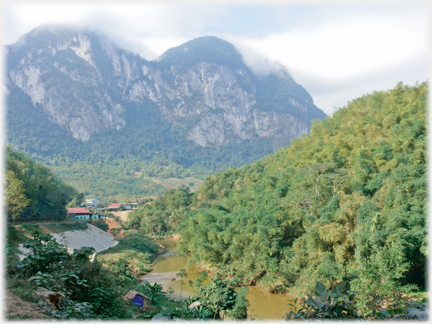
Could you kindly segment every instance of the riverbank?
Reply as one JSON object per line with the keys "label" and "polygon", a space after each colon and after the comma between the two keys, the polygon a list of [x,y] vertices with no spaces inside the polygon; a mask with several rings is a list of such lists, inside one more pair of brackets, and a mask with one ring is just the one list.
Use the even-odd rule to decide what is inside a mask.
{"label": "riverbank", "polygon": [[[165,246],[166,251],[156,258],[153,271],[143,276],[141,279],[147,281],[151,284],[158,283],[162,285],[164,291],[169,291],[169,287],[175,291],[168,297],[178,300],[180,296],[180,291],[182,294],[182,299],[194,294],[194,286],[190,286],[187,281],[191,280],[194,284],[201,271],[209,269],[199,268],[195,266],[191,267],[186,267],[187,261],[186,257],[179,257],[176,250],[176,246],[178,239],[170,238],[169,239],[159,240],[157,242]],[[248,286],[249,291],[246,297],[250,303],[248,310],[248,319],[282,320],[282,316],[292,308],[286,304],[294,304],[295,297],[288,294],[273,294],[257,286]],[[181,269],[185,269],[188,276],[182,279],[186,283],[181,285],[177,276]],[[209,276],[211,278],[211,271]]]}
{"label": "riverbank", "polygon": [[157,256],[165,252],[165,250],[163,246],[159,244],[154,240],[134,230],[129,230],[124,233],[124,235],[115,238],[120,242],[116,246],[99,253],[96,258],[100,261],[106,263],[108,267],[116,266],[116,265],[124,263],[128,265],[128,269],[132,276],[139,280],[144,275],[152,271],[152,265]]}

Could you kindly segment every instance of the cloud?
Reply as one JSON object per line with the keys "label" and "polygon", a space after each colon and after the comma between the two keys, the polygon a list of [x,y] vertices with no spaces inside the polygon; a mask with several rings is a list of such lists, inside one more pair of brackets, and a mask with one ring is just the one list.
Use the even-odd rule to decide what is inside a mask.
{"label": "cloud", "polygon": [[420,83],[426,81],[428,76],[428,72],[425,68],[428,58],[425,56],[417,60],[413,60],[402,63],[396,67],[384,68],[369,72],[357,77],[334,80],[320,78],[294,69],[291,71],[293,78],[305,88],[310,93],[314,100],[315,105],[322,109],[327,115],[332,115],[336,108],[340,108],[346,106],[348,102],[364,95],[372,93],[375,91],[386,91],[395,87],[399,81],[407,85],[415,86],[416,82]]}
{"label": "cloud", "polygon": [[246,39],[245,43],[264,55],[289,67],[294,67],[319,77],[326,77],[332,79],[337,79],[357,76],[369,71],[385,67],[396,66],[401,62],[413,57],[417,57],[419,53],[426,53],[427,36],[426,15],[419,14],[410,17],[411,25],[402,23],[408,19],[397,16],[383,17],[364,16],[347,19],[341,19],[329,22],[320,29],[311,31],[295,31],[283,34],[274,34],[262,39]]}
{"label": "cloud", "polygon": [[[95,3],[87,4],[11,3],[4,7],[5,27],[4,44],[14,43],[19,36],[42,24],[49,23],[74,23],[100,30],[121,47],[139,54],[149,60],[155,59],[166,50],[200,36],[215,35],[232,43],[241,53],[245,63],[254,73],[263,74],[276,71],[281,65],[288,69],[295,80],[311,94],[317,105],[328,113],[348,100],[374,90],[391,88],[400,80],[408,84],[412,80],[424,81],[426,73],[427,51],[427,5],[396,5],[392,4],[370,5],[297,5],[281,3],[275,5],[251,4],[195,4],[112,2],[102,5]],[[411,70],[403,66],[416,66]]]}
{"label": "cloud", "polygon": [[243,61],[255,75],[266,75],[270,73],[278,73],[282,69],[286,70],[286,67],[277,62],[272,60],[266,55],[257,51],[253,48],[251,46],[247,45],[247,41],[242,37],[236,36],[229,34],[224,34],[214,33],[213,35],[225,40],[229,42],[234,45],[234,46],[242,57]]}

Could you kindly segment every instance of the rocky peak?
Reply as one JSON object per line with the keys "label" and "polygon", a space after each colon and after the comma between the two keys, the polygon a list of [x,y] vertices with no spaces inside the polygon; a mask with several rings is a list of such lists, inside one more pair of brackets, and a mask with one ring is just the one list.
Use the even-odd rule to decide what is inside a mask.
{"label": "rocky peak", "polygon": [[198,145],[223,145],[233,141],[273,136],[289,139],[308,132],[311,118],[324,118],[325,114],[314,105],[311,96],[284,71],[262,77],[254,75],[243,62],[241,56],[232,44],[213,36],[200,37],[168,50],[156,61],[147,61],[137,55],[119,48],[104,35],[86,30],[59,26],[46,26],[35,29],[16,43],[6,48],[7,58],[6,93],[16,86],[24,96],[28,96],[35,107],[44,111],[53,122],[70,131],[72,136],[85,142],[94,134],[109,129],[119,129],[126,126],[127,115],[132,113],[126,108],[131,103],[144,110],[150,101],[156,104],[167,122],[188,124],[184,136]]}

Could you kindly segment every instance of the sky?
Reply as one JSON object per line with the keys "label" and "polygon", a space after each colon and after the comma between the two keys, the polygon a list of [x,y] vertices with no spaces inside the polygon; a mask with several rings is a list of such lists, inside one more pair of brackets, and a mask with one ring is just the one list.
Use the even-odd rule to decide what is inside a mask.
{"label": "sky", "polygon": [[39,25],[50,23],[72,24],[99,30],[109,36],[121,47],[139,54],[148,60],[154,60],[166,50],[200,36],[213,35],[231,42],[241,53],[245,62],[255,73],[265,74],[275,69],[278,63],[286,67],[296,82],[302,85],[311,95],[316,105],[329,115],[352,100],[368,93],[394,88],[399,81],[409,85],[428,80],[428,19],[431,9],[425,1],[395,3],[387,1],[373,2],[367,4],[312,2],[306,5],[292,2],[236,2],[232,4],[225,1],[213,2],[168,2],[164,1],[130,2],[126,1],[107,2],[95,1],[86,2],[56,1],[37,2],[21,1],[3,3],[3,45],[14,43],[23,35]]}

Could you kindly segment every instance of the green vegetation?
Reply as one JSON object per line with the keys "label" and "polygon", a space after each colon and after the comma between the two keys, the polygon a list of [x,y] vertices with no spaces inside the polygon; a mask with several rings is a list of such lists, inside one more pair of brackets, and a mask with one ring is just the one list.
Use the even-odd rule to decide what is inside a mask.
{"label": "green vegetation", "polygon": [[237,290],[234,289],[240,285],[236,280],[231,280],[227,278],[227,274],[222,271],[216,272],[213,277],[207,285],[203,285],[202,282],[206,280],[207,274],[204,270],[197,280],[195,289],[199,299],[203,301],[209,310],[214,313],[214,319],[217,318],[225,319],[226,316],[231,320],[239,320],[247,318],[247,307],[249,306],[249,302],[245,298],[248,292],[248,287],[242,287]]}
{"label": "green vegetation", "polygon": [[[96,196],[102,201],[113,199],[120,201],[130,198],[139,198],[153,196],[163,193],[165,189],[160,183],[166,179],[173,178],[197,184],[206,176],[217,170],[221,170],[231,165],[240,166],[246,162],[250,163],[278,148],[281,144],[270,138],[247,140],[240,144],[234,143],[221,147],[204,147],[196,146],[186,140],[185,129],[179,125],[165,122],[154,102],[147,102],[145,111],[133,104],[127,104],[130,114],[124,117],[129,126],[118,130],[109,130],[93,135],[88,142],[82,142],[73,138],[63,129],[50,121],[42,109],[35,109],[29,99],[22,96],[14,89],[7,98],[9,107],[15,107],[6,115],[9,128],[7,141],[16,149],[27,153],[52,168],[54,174],[86,196]],[[61,136],[62,141],[55,140]],[[151,179],[156,177],[157,181]]]}
{"label": "green vegetation", "polygon": [[260,285],[274,292],[290,292],[301,295],[313,290],[315,281],[340,280],[348,273],[357,273],[360,279],[351,284],[363,299],[370,290],[382,295],[398,291],[411,294],[418,289],[425,290],[426,233],[426,114],[428,85],[424,83],[413,87],[398,84],[395,88],[386,92],[376,92],[357,99],[335,112],[333,117],[314,124],[309,135],[296,139],[287,147],[250,165],[229,168],[207,178],[197,192],[191,193],[184,189],[169,191],[159,199],[159,203],[134,214],[126,225],[148,234],[163,236],[177,229],[181,235],[180,250],[195,262],[223,269],[241,284]]}
{"label": "green vegetation", "polygon": [[119,244],[106,250],[99,253],[98,255],[102,255],[115,253],[119,253],[123,251],[133,251],[141,253],[145,253],[153,255],[157,253],[161,248],[153,239],[146,237],[146,236],[131,230],[132,231],[127,231],[124,237],[119,239]]}
{"label": "green vegetation", "polygon": [[[50,235],[39,233],[34,233],[34,238],[25,242],[24,247],[31,249],[32,253],[21,261],[12,262],[11,251],[7,252],[7,289],[26,301],[38,303],[41,297],[36,294],[38,288],[43,288],[66,295],[46,317],[52,319],[135,319],[139,320],[150,319],[156,315],[162,316],[167,319],[202,319],[216,317],[210,308],[202,305],[191,310],[187,307],[198,298],[191,298],[181,301],[173,301],[169,299],[160,284],[139,283],[137,279],[132,276],[128,262],[125,257],[120,257],[107,267],[105,262],[96,260],[90,263],[89,258],[95,249],[84,247],[69,254],[66,248],[54,240]],[[222,298],[226,297],[224,303],[219,304],[219,310],[223,310],[230,315],[230,319],[243,318],[247,305],[242,292],[235,292],[232,287],[227,287],[228,282],[220,282],[217,288],[209,288]],[[129,290],[134,290],[143,294],[150,298],[149,308],[143,311],[122,298]],[[200,284],[200,289],[204,292],[206,288]],[[206,298],[202,299],[202,303],[207,304]],[[134,256],[133,251],[129,256]]]}
{"label": "green vegetation", "polygon": [[[232,141],[228,145],[202,147],[187,139],[188,133],[202,116],[175,117],[173,121],[168,121],[156,103],[148,98],[139,103],[127,101],[119,88],[111,58],[107,54],[98,35],[91,32],[84,32],[92,44],[92,59],[94,66],[83,60],[70,49],[47,55],[47,46],[58,43],[64,37],[69,39],[77,32],[61,28],[54,33],[40,28],[26,37],[26,41],[11,47],[6,58],[6,64],[10,70],[17,67],[21,59],[31,52],[45,72],[40,77],[45,89],[61,94],[60,99],[64,106],[80,106],[84,103],[96,107],[104,103],[112,104],[104,100],[106,93],[114,103],[122,107],[121,117],[127,125],[120,129],[108,129],[94,134],[85,142],[75,139],[67,128],[53,123],[39,104],[33,105],[30,98],[15,86],[8,87],[6,121],[8,128],[6,134],[8,143],[18,150],[30,154],[34,158],[53,168],[54,174],[88,196],[97,196],[99,200],[122,199],[128,195],[134,198],[154,196],[163,193],[165,189],[157,181],[172,178],[183,180],[191,177],[201,180],[213,173],[233,165],[239,167],[245,163],[250,163],[288,144],[289,139],[263,138],[256,137],[239,143]],[[250,71],[233,45],[221,39],[210,36],[196,39],[166,51],[159,61],[147,62],[138,55],[118,49],[118,55],[126,58],[138,66],[145,65],[163,73],[162,78],[169,87],[174,84],[174,79],[181,71],[203,62],[228,67],[244,90],[251,94],[256,92],[256,109],[288,113],[302,118],[308,123],[315,118],[326,118],[325,114],[314,105],[311,96],[287,74],[257,77]],[[203,95],[193,91],[191,96],[184,96],[185,106],[196,107],[202,105]],[[303,113],[291,99],[295,99],[306,107],[308,113]],[[80,75],[81,81],[74,81],[66,75]],[[175,99],[165,105],[168,110],[177,104]],[[98,74],[97,84],[87,83]],[[148,76],[141,76],[146,83]],[[60,71],[53,64],[67,72]]]}
{"label": "green vegetation", "polygon": [[35,234],[35,238],[25,243],[24,247],[33,250],[31,254],[17,264],[8,263],[8,272],[7,276],[9,287],[13,293],[14,281],[26,279],[27,294],[34,292],[39,286],[66,295],[62,308],[52,311],[51,316],[62,319],[67,318],[127,318],[131,313],[123,301],[121,293],[114,284],[114,279],[100,264],[88,262],[90,256],[95,250],[91,248],[82,248],[70,255],[65,248],[54,240],[49,234]]}
{"label": "green vegetation", "polygon": [[[73,220],[67,220],[69,221],[61,222],[56,222],[44,224],[42,225],[47,228],[50,232],[55,233],[59,233],[67,231],[82,230],[84,230],[88,228],[87,224],[85,221]],[[21,225],[24,226],[26,225]]]}
{"label": "green vegetation", "polygon": [[392,296],[381,296],[374,292],[367,293],[367,300],[363,305],[359,304],[356,298],[357,292],[350,290],[350,282],[359,278],[355,275],[349,275],[338,283],[334,285],[330,282],[330,288],[326,289],[323,283],[317,282],[315,289],[313,294],[315,298],[309,295],[302,302],[302,307],[298,309],[295,305],[289,304],[295,308],[284,316],[285,320],[318,319],[358,319],[379,320],[388,319],[401,320],[412,319],[427,320],[428,316],[428,311],[427,300],[423,299],[421,302],[410,299],[400,293],[393,293]]}
{"label": "green vegetation", "polygon": [[[120,268],[125,271],[122,273],[127,273],[131,276],[138,279],[147,273],[151,271],[150,265],[155,255],[161,251],[161,247],[154,240],[143,235],[135,230],[128,230],[123,237],[115,237],[120,242],[117,245],[101,252],[96,256],[97,260],[105,265],[112,271],[119,271]],[[110,232],[114,232],[112,228]]]}
{"label": "green vegetation", "polygon": [[67,203],[79,204],[83,197],[73,188],[55,177],[50,169],[46,167],[40,162],[34,161],[29,156],[19,152],[8,146],[6,148],[6,203],[8,207],[8,218],[15,222],[15,219],[26,220],[63,219],[67,216],[65,207]]}
{"label": "green vegetation", "polygon": [[190,211],[189,205],[191,204],[193,195],[188,189],[190,188],[168,189],[160,198],[154,201],[151,205],[147,205],[142,209],[138,209],[128,215],[128,221],[123,224],[128,228],[133,228],[138,229],[142,233],[160,238],[168,236],[174,233],[178,226],[187,216]]}
{"label": "green vegetation", "polygon": [[93,225],[103,230],[103,231],[107,231],[109,227],[107,223],[105,221],[101,220],[93,220],[92,222],[91,220],[92,225]]}

